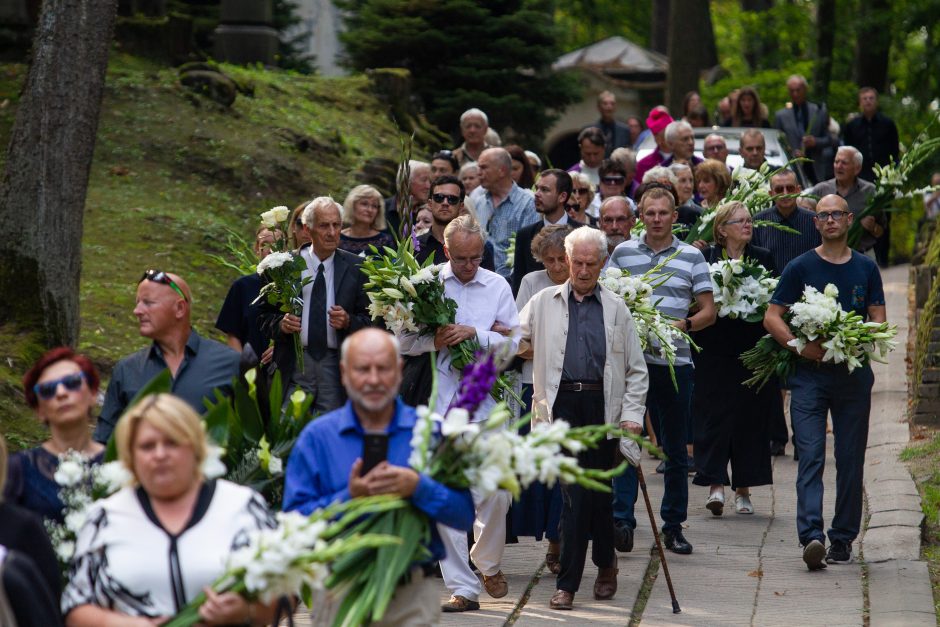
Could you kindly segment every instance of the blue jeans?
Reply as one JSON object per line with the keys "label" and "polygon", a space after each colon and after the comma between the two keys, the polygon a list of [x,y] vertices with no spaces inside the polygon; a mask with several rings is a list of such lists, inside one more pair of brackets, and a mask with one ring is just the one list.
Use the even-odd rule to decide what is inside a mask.
{"label": "blue jeans", "polygon": [[[663,523],[663,530],[673,532],[680,530],[687,517],[688,489],[688,457],[686,445],[689,440],[689,427],[694,376],[693,365],[675,366],[675,372],[678,390],[673,386],[668,367],[648,364],[649,378],[649,389],[647,397],[647,407],[653,424],[658,426],[659,444],[667,456],[664,478],[664,493],[660,512]],[[635,468],[631,466],[621,475],[613,479],[613,510],[615,523],[624,524],[633,529],[637,528],[634,509],[638,493],[638,481]]]}
{"label": "blue jeans", "polygon": [[863,469],[867,443],[873,374],[869,366],[856,369],[851,375],[844,365],[823,365],[800,364],[788,381],[791,392],[791,420],[799,461],[797,480],[797,529],[800,542],[804,545],[815,539],[824,542],[823,503],[823,474],[825,463],[827,413],[832,416],[836,473],[836,490],[835,511],[828,534],[830,541],[852,542],[859,533],[862,509]]}

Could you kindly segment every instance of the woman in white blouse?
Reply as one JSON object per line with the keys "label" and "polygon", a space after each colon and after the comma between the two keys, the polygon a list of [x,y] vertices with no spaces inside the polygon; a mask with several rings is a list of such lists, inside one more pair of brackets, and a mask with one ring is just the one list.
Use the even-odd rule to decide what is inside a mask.
{"label": "woman in white blouse", "polygon": [[[62,597],[62,612],[69,627],[157,625],[176,613],[224,572],[226,560],[232,549],[245,545],[249,532],[275,523],[262,497],[250,489],[222,480],[207,480],[200,469],[207,452],[205,432],[197,414],[184,401],[165,393],[145,398],[121,417],[115,432],[119,458],[131,473],[135,483],[94,505],[80,533],[68,583]],[[204,625],[269,624],[273,607],[249,602],[234,593],[208,594],[209,598],[199,611]]]}

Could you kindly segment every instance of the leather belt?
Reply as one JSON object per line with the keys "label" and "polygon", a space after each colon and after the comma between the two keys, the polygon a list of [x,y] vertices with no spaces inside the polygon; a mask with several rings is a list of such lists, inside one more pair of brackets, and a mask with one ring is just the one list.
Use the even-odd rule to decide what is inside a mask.
{"label": "leather belt", "polygon": [[558,391],[570,391],[574,392],[591,391],[603,391],[603,383],[564,382],[559,384]]}

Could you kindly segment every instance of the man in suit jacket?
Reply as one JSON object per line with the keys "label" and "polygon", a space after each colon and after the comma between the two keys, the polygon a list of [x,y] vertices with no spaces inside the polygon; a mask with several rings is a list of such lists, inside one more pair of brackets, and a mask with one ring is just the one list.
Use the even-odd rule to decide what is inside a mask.
{"label": "man in suit jacket", "polygon": [[606,89],[597,96],[597,108],[601,118],[591,125],[601,130],[605,138],[605,158],[609,158],[614,149],[621,147],[632,147],[632,141],[630,126],[615,119],[616,103],[616,96]]}
{"label": "man in suit jacket", "polygon": [[825,104],[817,104],[806,100],[808,88],[807,80],[802,75],[791,75],[786,82],[792,105],[776,112],[774,126],[785,133],[788,142],[795,156],[804,156],[814,161],[803,164],[805,173],[814,183],[830,178],[829,170],[831,159],[833,140],[829,133],[829,115]]}
{"label": "man in suit jacket", "polygon": [[534,237],[546,226],[570,224],[575,227],[583,225],[579,222],[569,219],[565,208],[573,187],[571,176],[560,168],[542,171],[536,184],[535,199],[535,208],[541,219],[520,229],[516,235],[514,259],[511,281],[513,294],[517,294],[523,278],[528,273],[544,269],[544,266],[533,257],[531,247]]}
{"label": "man in suit jacket", "polygon": [[[371,324],[367,309],[369,302],[364,286],[365,276],[361,271],[362,258],[337,248],[342,226],[342,207],[329,197],[318,197],[307,206],[302,214],[303,228],[313,241],[298,251],[308,265],[302,276],[313,278],[303,289],[304,308],[302,316],[282,315],[271,306],[266,307],[264,325],[270,335],[275,338],[274,364],[281,371],[285,394],[292,388],[299,387],[315,396],[314,409],[320,412],[330,411],[342,405],[346,399],[339,372],[339,347],[348,335]],[[303,371],[298,371],[293,338],[294,333],[300,333],[303,347]]]}

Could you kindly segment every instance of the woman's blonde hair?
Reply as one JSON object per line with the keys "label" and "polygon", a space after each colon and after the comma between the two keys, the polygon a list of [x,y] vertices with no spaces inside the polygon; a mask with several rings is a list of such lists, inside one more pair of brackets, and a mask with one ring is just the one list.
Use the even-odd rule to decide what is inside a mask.
{"label": "woman's blonde hair", "polygon": [[706,159],[692,170],[693,171],[696,186],[701,179],[710,179],[716,183],[716,193],[719,199],[723,197],[732,183],[731,177],[726,165],[720,161],[712,159]]}
{"label": "woman's blonde hair", "polygon": [[363,184],[355,187],[349,192],[343,203],[343,226],[348,227],[353,225],[353,210],[356,203],[363,199],[377,199],[379,207],[375,218],[370,226],[373,230],[382,231],[386,229],[386,222],[384,213],[383,198],[380,192],[374,186]]}
{"label": "woman's blonde hair", "polygon": [[725,237],[721,232],[721,230],[739,209],[744,209],[750,215],[746,205],[739,201],[730,201],[719,205],[715,212],[715,216],[713,220],[713,229],[714,239],[717,244],[721,246],[725,246]]}
{"label": "woman's blonde hair", "polygon": [[133,447],[141,424],[146,423],[165,434],[178,444],[192,447],[196,460],[197,469],[200,468],[207,455],[207,447],[206,436],[203,424],[199,416],[188,403],[177,397],[166,393],[161,393],[146,397],[125,412],[117,423],[115,430],[115,441],[119,459],[133,475],[136,483],[137,478],[133,463]]}

